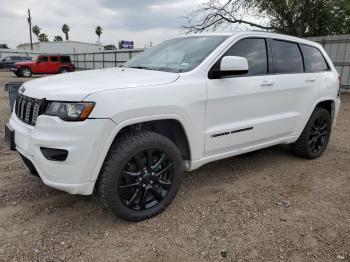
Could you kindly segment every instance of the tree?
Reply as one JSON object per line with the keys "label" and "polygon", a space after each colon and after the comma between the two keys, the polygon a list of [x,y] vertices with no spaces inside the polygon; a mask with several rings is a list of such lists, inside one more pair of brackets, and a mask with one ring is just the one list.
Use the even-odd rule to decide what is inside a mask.
{"label": "tree", "polygon": [[8,49],[10,48],[6,45],[8,44],[0,44],[0,49]]}
{"label": "tree", "polygon": [[55,36],[53,41],[58,42],[63,41],[63,38],[59,35],[57,35]]}
{"label": "tree", "polygon": [[35,25],[32,27],[32,32],[35,34],[39,41],[39,37],[41,30],[41,28],[39,26]]}
{"label": "tree", "polygon": [[38,40],[41,42],[48,42],[48,36],[44,33],[40,33],[38,37]]}
{"label": "tree", "polygon": [[100,37],[102,33],[102,28],[99,26],[97,26],[95,30],[96,35],[97,33],[98,39],[98,43],[100,43]]}
{"label": "tree", "polygon": [[62,26],[62,31],[65,35],[65,40],[69,40],[69,36],[68,33],[70,30],[69,25],[65,24]]}
{"label": "tree", "polygon": [[238,25],[293,35],[301,37],[337,34],[350,33],[350,7],[349,0],[290,0],[286,1],[276,0],[228,0],[224,1],[216,0],[210,0],[204,4],[198,9],[186,16],[187,23],[183,28],[190,32],[200,32],[210,30],[214,30],[228,26]]}

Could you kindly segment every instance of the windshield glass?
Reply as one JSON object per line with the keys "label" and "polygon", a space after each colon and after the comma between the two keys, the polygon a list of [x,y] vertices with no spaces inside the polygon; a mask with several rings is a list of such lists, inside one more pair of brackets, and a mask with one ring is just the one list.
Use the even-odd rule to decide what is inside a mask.
{"label": "windshield glass", "polygon": [[226,36],[222,36],[199,36],[179,38],[166,41],[152,48],[147,50],[133,58],[124,65],[124,67],[154,70],[179,73],[182,72],[188,72],[196,67],[218,46],[228,37]]}

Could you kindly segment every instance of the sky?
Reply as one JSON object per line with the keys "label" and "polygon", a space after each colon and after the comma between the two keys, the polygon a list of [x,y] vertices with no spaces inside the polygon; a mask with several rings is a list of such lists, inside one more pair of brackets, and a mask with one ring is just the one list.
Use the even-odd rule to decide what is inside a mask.
{"label": "sky", "polygon": [[[29,43],[29,27],[27,21],[27,9],[31,9],[32,25],[38,25],[43,33],[47,33],[51,42],[55,35],[60,35],[64,38],[61,28],[64,23],[68,24],[70,27],[69,35],[71,40],[94,43],[98,40],[95,31],[96,26],[100,26],[104,29],[100,39],[102,44],[116,44],[121,40],[133,40],[136,47],[142,48],[151,41],[155,44],[184,33],[181,27],[186,21],[181,17],[197,8],[204,0],[93,0],[0,0],[0,43],[5,43],[11,48],[15,48],[19,43]],[[36,36],[33,34],[33,42],[36,42]]]}

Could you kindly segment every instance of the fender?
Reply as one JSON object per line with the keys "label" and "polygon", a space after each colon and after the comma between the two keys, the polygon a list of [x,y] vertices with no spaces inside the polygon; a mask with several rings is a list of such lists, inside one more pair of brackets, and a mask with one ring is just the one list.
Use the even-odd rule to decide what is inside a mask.
{"label": "fender", "polygon": [[180,116],[176,114],[165,114],[161,115],[154,115],[148,116],[129,119],[117,124],[115,128],[112,131],[105,144],[96,164],[95,168],[90,179],[91,182],[95,182],[99,176],[102,166],[110,148],[115,138],[119,132],[121,130],[125,127],[131,125],[144,122],[160,120],[177,120],[183,127],[188,140],[189,146],[190,147],[191,159],[193,156],[193,144],[192,135],[188,128],[186,121]]}
{"label": "fender", "polygon": [[[302,123],[300,127],[296,129],[298,130],[296,134],[294,139],[290,142],[292,143],[296,141],[300,136],[302,132],[307,124],[310,118],[316,107],[319,103],[327,101],[332,101],[336,106],[337,102],[336,99],[333,97],[322,97],[317,100],[314,103],[307,114],[306,113],[306,117],[304,118]],[[335,106],[335,110],[333,119],[334,122],[337,114],[337,111],[339,107]]]}

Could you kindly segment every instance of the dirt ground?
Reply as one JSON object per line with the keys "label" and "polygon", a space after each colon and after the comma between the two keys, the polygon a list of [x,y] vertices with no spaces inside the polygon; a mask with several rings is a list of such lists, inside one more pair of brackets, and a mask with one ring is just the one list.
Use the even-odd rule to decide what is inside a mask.
{"label": "dirt ground", "polygon": [[98,200],[71,195],[47,187],[38,178],[27,175],[21,164],[16,153],[7,150],[4,144],[4,132],[3,127],[9,116],[9,108],[7,95],[2,88],[7,80],[19,80],[10,73],[0,72],[0,254],[0,261],[222,261],[350,261],[350,93],[342,95],[342,108],[327,151],[321,158],[313,161],[304,160],[290,155],[286,146],[279,146],[209,164],[194,172],[186,174],[178,196],[167,210],[155,218],[139,223],[128,223],[114,217],[104,210]]}

